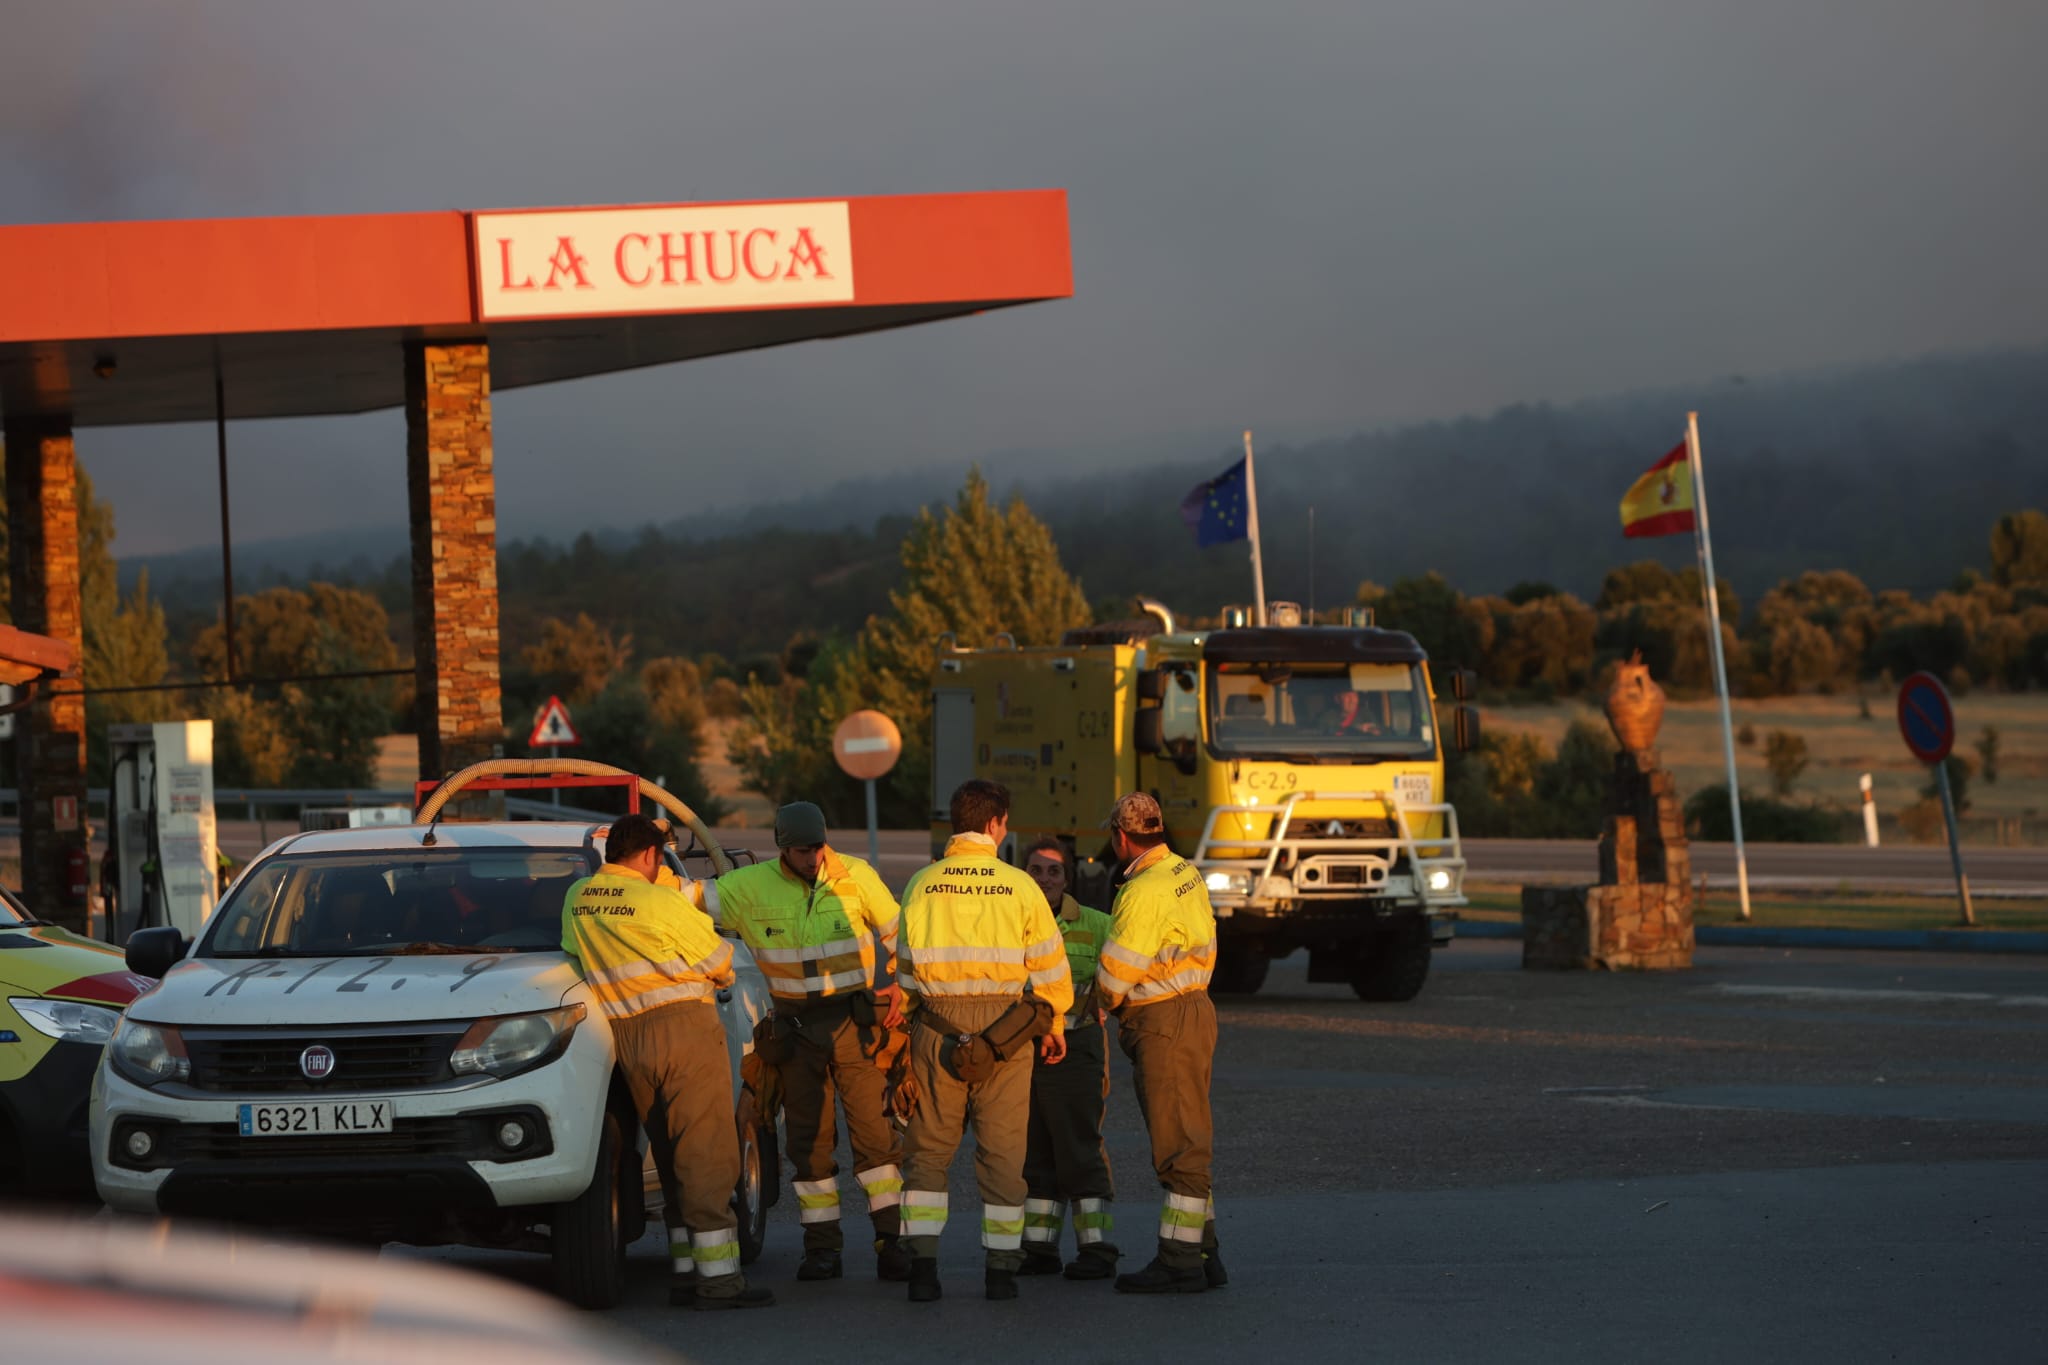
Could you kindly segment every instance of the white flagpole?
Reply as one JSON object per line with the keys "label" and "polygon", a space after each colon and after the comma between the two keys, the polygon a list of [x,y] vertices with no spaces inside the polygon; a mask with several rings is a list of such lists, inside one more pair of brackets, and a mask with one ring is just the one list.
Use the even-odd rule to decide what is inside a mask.
{"label": "white flagpole", "polygon": [[1747,921],[1752,917],[1737,776],[1729,690],[1722,646],[1722,634],[1711,548],[1708,513],[1696,412],[1688,413],[1687,430],[1688,456],[1694,480],[1699,552],[1703,571],[1703,592],[1706,600],[1711,652],[1715,669],[1722,725],[1734,845],[1737,866],[1740,919]]}
{"label": "white flagpole", "polygon": [[1244,436],[1248,536],[1255,591],[1254,618],[1257,627],[1267,626],[1267,611],[1261,558],[1259,524],[1253,466],[1253,448],[1252,433],[1246,429]]}

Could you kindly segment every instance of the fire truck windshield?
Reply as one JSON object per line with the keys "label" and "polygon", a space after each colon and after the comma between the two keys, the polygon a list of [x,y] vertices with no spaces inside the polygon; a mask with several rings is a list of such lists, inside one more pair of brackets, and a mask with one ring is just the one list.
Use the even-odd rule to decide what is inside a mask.
{"label": "fire truck windshield", "polygon": [[1410,664],[1228,662],[1209,665],[1209,740],[1214,753],[1231,757],[1310,762],[1367,762],[1434,758],[1437,749],[1429,697],[1421,666]]}

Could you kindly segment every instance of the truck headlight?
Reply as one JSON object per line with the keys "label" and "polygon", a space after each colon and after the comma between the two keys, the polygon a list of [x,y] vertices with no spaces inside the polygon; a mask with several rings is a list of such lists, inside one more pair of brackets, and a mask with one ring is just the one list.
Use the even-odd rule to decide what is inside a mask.
{"label": "truck headlight", "polygon": [[585,1017],[586,1007],[580,1003],[542,1012],[487,1018],[476,1021],[460,1039],[450,1058],[450,1068],[456,1075],[486,1075],[503,1078],[555,1059],[566,1049],[578,1023]]}
{"label": "truck headlight", "polygon": [[1452,889],[1453,879],[1451,872],[1445,869],[1435,869],[1428,873],[1427,882],[1429,890],[1433,892],[1447,892]]}
{"label": "truck headlight", "polygon": [[1205,880],[1208,891],[1215,893],[1241,895],[1249,891],[1250,873],[1233,871],[1212,871],[1207,874]]}
{"label": "truck headlight", "polygon": [[153,1086],[167,1082],[187,1080],[190,1075],[190,1062],[179,1030],[175,1026],[150,1024],[124,1018],[109,1045],[108,1057],[115,1070],[128,1079],[143,1086]]}
{"label": "truck headlight", "polygon": [[25,1022],[42,1034],[60,1041],[85,1043],[96,1047],[103,1046],[111,1039],[120,1020],[120,1011],[98,1005],[36,997],[10,998],[8,1002]]}

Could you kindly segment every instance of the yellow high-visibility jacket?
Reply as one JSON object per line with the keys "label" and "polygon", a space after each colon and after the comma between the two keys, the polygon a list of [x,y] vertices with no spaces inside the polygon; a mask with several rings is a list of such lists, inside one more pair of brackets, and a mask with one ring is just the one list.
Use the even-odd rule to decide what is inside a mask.
{"label": "yellow high-visibility jacket", "polygon": [[899,907],[883,882],[868,863],[825,848],[815,883],[807,885],[793,877],[781,860],[739,868],[716,879],[721,923],[738,932],[752,951],[777,1001],[813,1002],[845,995],[874,985],[879,941],[885,983],[895,980]]}
{"label": "yellow high-visibility jacket", "polygon": [[713,1001],[717,990],[735,981],[732,944],[718,935],[708,916],[679,891],[649,882],[624,867],[607,863],[594,875],[576,881],[564,896],[562,944],[609,1019],[624,1019],[676,1001]]}
{"label": "yellow high-visibility jacket", "polygon": [[1023,995],[1027,987],[1054,1010],[1053,1032],[1064,1032],[1064,1015],[1073,1007],[1073,989],[1063,938],[1041,891],[1026,873],[999,860],[994,842],[982,834],[953,835],[942,859],[915,873],[904,891],[898,964],[898,982],[917,999],[929,998],[942,1013],[946,997]]}
{"label": "yellow high-visibility jacket", "polygon": [[1216,929],[1203,875],[1198,869],[1160,844],[1133,862],[1114,903],[1108,940],[1104,946],[1096,978],[1097,995],[1112,1013],[1207,989],[1216,959]]}

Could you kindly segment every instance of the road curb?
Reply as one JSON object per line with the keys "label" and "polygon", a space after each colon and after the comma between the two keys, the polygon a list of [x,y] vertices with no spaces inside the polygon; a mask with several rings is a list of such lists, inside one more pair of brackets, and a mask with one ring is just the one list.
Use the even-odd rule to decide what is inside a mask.
{"label": "road curb", "polygon": [[[1915,931],[1888,931],[1750,926],[1704,925],[1696,927],[1696,941],[1702,945],[1971,952],[1999,954],[2048,954],[2048,932],[1955,929]],[[1478,939],[1522,939],[1521,923],[1497,921],[1459,921],[1455,936]]]}

